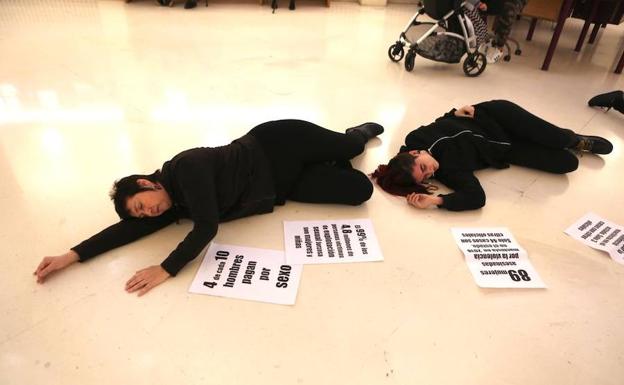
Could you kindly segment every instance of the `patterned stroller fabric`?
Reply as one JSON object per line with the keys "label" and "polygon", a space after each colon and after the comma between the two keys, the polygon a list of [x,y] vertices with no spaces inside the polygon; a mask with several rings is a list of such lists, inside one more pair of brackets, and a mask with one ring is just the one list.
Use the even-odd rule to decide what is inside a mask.
{"label": "patterned stroller fabric", "polygon": [[416,51],[419,55],[431,60],[453,64],[454,63],[459,63],[466,50],[465,42],[461,39],[453,36],[445,35],[430,35],[416,48]]}
{"label": "patterned stroller fabric", "polygon": [[465,14],[471,21],[474,27],[475,34],[477,39],[477,44],[478,46],[488,41],[488,36],[487,25],[484,18],[481,13],[477,8],[474,8],[470,10],[465,10]]}
{"label": "patterned stroller fabric", "polygon": [[[453,64],[460,62],[462,57],[466,52],[466,44],[463,39],[448,35],[440,34],[429,36],[419,44],[416,51],[419,55],[431,60]],[[465,9],[464,14],[473,23],[477,45],[484,44],[488,39],[487,26],[483,18],[478,10],[475,8],[471,10]],[[454,20],[449,24],[449,31],[455,33],[462,34],[461,28],[458,22]]]}

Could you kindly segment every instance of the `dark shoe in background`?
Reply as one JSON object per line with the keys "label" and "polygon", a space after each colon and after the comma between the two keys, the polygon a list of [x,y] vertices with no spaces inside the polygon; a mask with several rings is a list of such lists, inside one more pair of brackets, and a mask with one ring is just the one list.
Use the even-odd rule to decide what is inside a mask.
{"label": "dark shoe in background", "polygon": [[196,0],[187,0],[184,5],[184,8],[187,9],[191,9],[196,7],[197,5],[197,4]]}
{"label": "dark shoe in background", "polygon": [[588,101],[588,105],[592,107],[598,107],[607,108],[607,111],[613,108],[622,113],[624,113],[624,91],[619,90],[611,92],[598,95],[592,98]]}
{"label": "dark shoe in background", "polygon": [[354,134],[359,135],[367,141],[379,135],[384,132],[384,127],[376,123],[369,122],[355,127],[349,128],[344,132],[347,134]]}

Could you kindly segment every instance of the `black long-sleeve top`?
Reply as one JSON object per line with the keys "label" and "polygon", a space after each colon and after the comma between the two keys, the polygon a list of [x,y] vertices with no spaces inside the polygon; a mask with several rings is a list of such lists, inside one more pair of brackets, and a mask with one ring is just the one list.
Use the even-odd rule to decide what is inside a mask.
{"label": "black long-sleeve top", "polygon": [[275,195],[270,167],[262,148],[252,136],[247,135],[227,145],[215,148],[197,148],[184,151],[163,164],[161,171],[161,183],[173,201],[173,207],[158,217],[134,218],[123,220],[107,228],[71,249],[79,255],[80,261],[84,261],[104,252],[131,242],[165,227],[181,218],[191,218],[194,224],[193,228],[161,264],[170,275],[175,276],[190,260],[194,259],[205,246],[216,235],[218,223],[255,214],[267,213],[273,210]]}
{"label": "black long-sleeve top", "polygon": [[488,102],[476,104],[474,118],[454,116],[455,108],[428,125],[419,127],[408,134],[400,151],[421,150],[428,150],[439,163],[439,168],[432,177],[455,191],[449,194],[439,194],[443,199],[443,203],[438,206],[453,211],[459,211],[476,209],[484,206],[486,198],[482,186],[474,175],[473,171],[489,167],[504,168],[510,167],[504,160],[510,144],[510,139],[501,126],[487,114]]}

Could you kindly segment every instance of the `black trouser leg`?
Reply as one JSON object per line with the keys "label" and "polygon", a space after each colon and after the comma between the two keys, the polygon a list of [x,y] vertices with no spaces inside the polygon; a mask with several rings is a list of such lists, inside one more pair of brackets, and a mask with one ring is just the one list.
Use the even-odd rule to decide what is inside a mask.
{"label": "black trouser leg", "polygon": [[252,129],[249,133],[256,137],[267,151],[267,156],[277,156],[307,163],[337,160],[348,160],[364,152],[365,141],[355,135],[347,135],[329,130],[309,122],[300,120],[279,120],[264,123]]}
{"label": "black trouser leg", "polygon": [[314,164],[304,168],[298,180],[288,198],[295,201],[310,203],[328,203],[354,205],[358,205],[370,199],[373,192],[373,187],[371,182],[365,174],[357,170],[350,168],[333,166],[322,164]]}
{"label": "black trouser leg", "polygon": [[[290,196],[307,166],[335,161],[347,161],[362,153],[366,142],[357,135],[346,135],[342,133],[331,131],[309,122],[298,120],[280,120],[264,123],[249,131],[261,144],[270,162],[275,183],[278,205]],[[319,194],[324,185],[322,178],[322,173],[314,173],[318,187],[313,191]],[[315,198],[307,195],[306,202],[311,202]],[[323,202],[329,203],[330,199],[325,197]],[[336,200],[344,200],[341,196]],[[354,186],[355,190],[359,184]],[[332,177],[333,173],[327,177]],[[329,190],[328,194],[334,190]]]}
{"label": "black trouser leg", "polygon": [[478,108],[483,110],[501,126],[508,134],[511,138],[512,142],[517,141],[533,142],[542,146],[557,149],[571,148],[578,143],[577,135],[571,130],[558,127],[532,114],[521,107],[511,102],[504,100],[495,100],[478,104]]}
{"label": "black trouser leg", "polygon": [[512,164],[558,174],[563,174],[574,171],[578,168],[578,159],[570,150],[564,149],[555,149],[542,146],[528,142],[513,142],[507,154],[506,161]]}

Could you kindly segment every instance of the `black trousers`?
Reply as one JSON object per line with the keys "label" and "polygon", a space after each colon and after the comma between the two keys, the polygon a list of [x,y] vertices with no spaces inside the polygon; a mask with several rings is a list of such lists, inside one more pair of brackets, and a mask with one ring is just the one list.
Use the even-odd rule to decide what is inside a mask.
{"label": "black trousers", "polygon": [[277,197],[276,204],[283,204],[286,199],[310,203],[331,203],[353,205],[359,205],[371,197],[373,190],[372,183],[365,174],[352,168],[349,160],[360,154],[364,151],[365,140],[357,135],[348,135],[328,130],[312,123],[300,120],[280,120],[263,123],[248,132],[260,142],[271,164]]}
{"label": "black trousers", "polygon": [[482,103],[479,108],[483,110],[505,130],[511,139],[511,145],[505,161],[511,164],[532,168],[554,173],[562,174],[576,170],[578,166],[578,159],[569,149],[578,143],[577,135],[571,130],[558,127],[532,114],[514,103],[504,100],[496,100]]}

